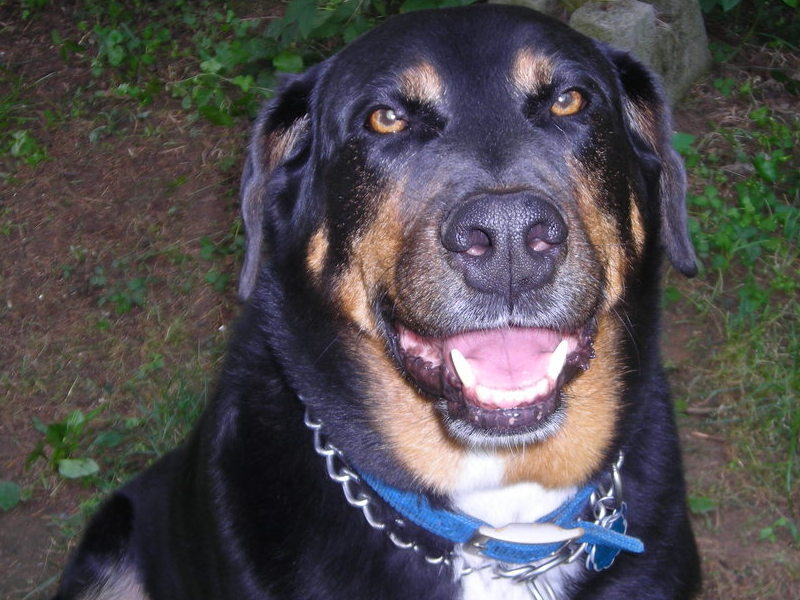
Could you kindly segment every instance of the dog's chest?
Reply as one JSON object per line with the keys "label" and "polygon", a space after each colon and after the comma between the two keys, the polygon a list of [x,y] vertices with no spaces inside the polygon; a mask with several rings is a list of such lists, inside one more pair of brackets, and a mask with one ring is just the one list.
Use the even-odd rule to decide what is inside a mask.
{"label": "dog's chest", "polygon": [[[574,488],[551,490],[534,483],[521,483],[503,487],[502,480],[505,468],[504,461],[494,456],[474,454],[463,462],[459,490],[453,497],[456,507],[465,513],[478,518],[494,527],[501,527],[510,523],[531,523],[556,509],[576,492]],[[494,561],[487,561],[474,553],[458,550],[465,567],[470,567],[475,570],[461,578],[462,600],[530,600],[535,597],[524,583],[497,576],[493,570]],[[556,598],[563,598],[567,583],[580,575],[581,563],[577,562],[551,570],[538,578],[540,585],[549,587]]]}

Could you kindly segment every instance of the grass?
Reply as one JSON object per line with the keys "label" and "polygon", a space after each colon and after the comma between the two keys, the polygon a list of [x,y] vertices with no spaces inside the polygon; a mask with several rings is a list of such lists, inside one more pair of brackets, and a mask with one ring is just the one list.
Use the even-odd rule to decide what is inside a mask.
{"label": "grass", "polygon": [[800,140],[800,118],[797,114],[782,115],[768,109],[747,85],[738,92],[753,107],[742,126],[718,128],[705,138],[681,146],[698,192],[690,195],[693,239],[706,269],[699,283],[690,288],[690,297],[700,317],[715,324],[721,341],[704,371],[698,372],[686,390],[690,398],[708,399],[703,403],[714,408],[716,422],[737,437],[741,465],[761,479],[768,487],[782,491],[790,502],[796,492],[800,468],[797,454],[800,431],[800,372],[798,368],[800,341],[800,177],[797,169]]}
{"label": "grass", "polygon": [[[790,597],[800,581],[798,481],[800,474],[798,443],[800,436],[800,235],[800,115],[795,111],[796,91],[759,71],[723,66],[702,95],[713,100],[697,107],[711,116],[709,132],[699,137],[678,136],[677,144],[690,170],[691,191],[689,199],[693,240],[704,265],[699,277],[690,282],[674,281],[668,293],[670,313],[680,316],[696,333],[689,342],[688,359],[674,379],[679,406],[690,415],[681,417],[686,434],[704,436],[694,451],[718,456],[714,471],[695,470],[690,479],[690,503],[704,556],[707,597],[754,599]],[[780,52],[752,45],[741,52],[760,53],[763,63],[789,68]],[[725,107],[717,110],[712,105],[721,97]]]}
{"label": "grass", "polygon": [[[36,202],[0,204],[0,240],[9,250],[21,287],[3,270],[0,315],[9,325],[9,357],[0,372],[0,397],[31,466],[0,483],[0,511],[10,511],[40,497],[78,498],[57,525],[69,539],[104,495],[184,439],[206,400],[223,356],[243,238],[235,212],[235,190],[248,118],[273,86],[277,73],[302,69],[381,19],[384,14],[414,7],[410,2],[353,2],[292,0],[283,19],[264,14],[243,18],[216,3],[180,1],[157,6],[142,0],[99,2],[77,2],[69,22],[54,21],[49,36],[63,64],[76,73],[62,99],[43,92],[56,76],[25,77],[0,64],[0,177],[14,190],[46,185],[49,172],[76,169],[34,195]],[[733,501],[763,508],[742,525],[757,539],[797,547],[800,414],[800,160],[800,122],[796,113],[773,105],[774,88],[746,72],[724,71],[709,86],[738,112],[717,115],[708,134],[675,138],[691,174],[691,232],[703,265],[701,276],[690,282],[671,282],[666,298],[703,335],[691,341],[692,368],[676,382],[679,406],[696,415],[703,430],[730,442],[724,474],[692,489],[691,509],[713,531],[717,508]],[[54,5],[46,0],[28,0],[19,4],[24,24],[46,17]],[[766,598],[770,582],[758,581],[753,595]],[[78,166],[62,167],[58,155],[68,154]],[[199,146],[185,159],[183,146]]]}

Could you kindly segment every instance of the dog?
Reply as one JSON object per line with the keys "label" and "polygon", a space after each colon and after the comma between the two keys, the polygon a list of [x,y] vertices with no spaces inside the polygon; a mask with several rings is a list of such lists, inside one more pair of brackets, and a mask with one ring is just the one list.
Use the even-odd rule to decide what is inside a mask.
{"label": "dog", "polygon": [[214,397],[188,441],[112,495],[92,520],[60,583],[57,600],[344,599],[686,599],[699,585],[698,558],[687,512],[678,437],[659,351],[659,303],[662,254],[686,277],[696,273],[696,259],[687,231],[684,167],[671,146],[670,116],[656,77],[630,56],[574,32],[561,23],[523,8],[479,5],[399,15],[366,34],[333,57],[288,80],[258,117],[246,160],[241,193],[247,244],[239,291],[245,302]]}

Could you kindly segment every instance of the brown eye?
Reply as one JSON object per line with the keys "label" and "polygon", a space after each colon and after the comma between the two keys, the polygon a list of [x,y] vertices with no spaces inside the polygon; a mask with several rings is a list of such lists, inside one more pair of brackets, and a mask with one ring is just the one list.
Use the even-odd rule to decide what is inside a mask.
{"label": "brown eye", "polygon": [[557,98],[555,103],[551,107],[551,113],[556,116],[560,117],[573,115],[580,111],[584,106],[585,102],[581,93],[576,90],[570,90],[560,94]]}
{"label": "brown eye", "polygon": [[374,111],[369,115],[368,124],[369,128],[373,131],[380,134],[389,134],[398,133],[406,129],[408,122],[400,117],[391,109],[383,108]]}

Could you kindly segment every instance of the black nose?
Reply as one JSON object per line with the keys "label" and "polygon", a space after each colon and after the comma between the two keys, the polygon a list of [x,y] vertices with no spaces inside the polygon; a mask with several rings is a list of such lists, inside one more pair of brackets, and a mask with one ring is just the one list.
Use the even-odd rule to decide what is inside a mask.
{"label": "black nose", "polygon": [[542,286],[552,279],[558,265],[566,253],[564,244],[569,230],[558,210],[549,202],[529,192],[486,194],[473,197],[455,207],[444,221],[441,230],[441,240],[444,247],[453,254],[452,264],[463,271],[466,283],[479,291],[501,294],[512,300],[522,293]]}

